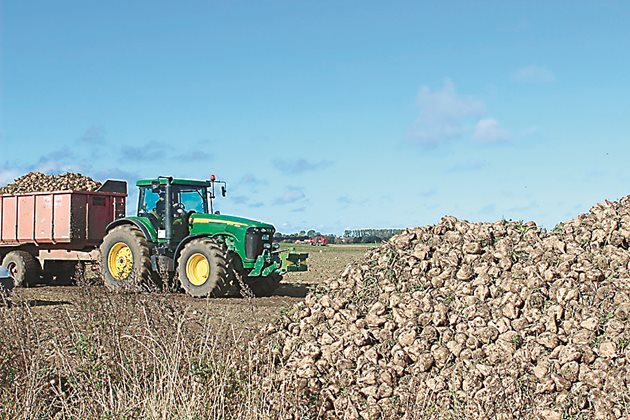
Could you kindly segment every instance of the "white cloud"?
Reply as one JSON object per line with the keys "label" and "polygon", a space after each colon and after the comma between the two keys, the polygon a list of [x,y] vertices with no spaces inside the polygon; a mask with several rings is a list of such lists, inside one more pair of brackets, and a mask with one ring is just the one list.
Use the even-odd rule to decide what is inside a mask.
{"label": "white cloud", "polygon": [[258,177],[253,174],[249,173],[247,173],[240,179],[239,183],[243,185],[255,185],[253,186],[260,185],[267,185],[267,181],[265,179],[261,178]]}
{"label": "white cloud", "polygon": [[306,198],[306,195],[301,187],[288,187],[282,195],[277,197],[273,200],[273,204],[278,205],[290,204],[295,203],[302,200]]}
{"label": "white cloud", "polygon": [[555,82],[556,78],[555,74],[550,70],[542,66],[536,65],[530,65],[517,70],[513,75],[513,79],[518,82],[533,83],[542,84]]}
{"label": "white cloud", "polygon": [[446,79],[441,90],[432,91],[429,87],[422,87],[418,96],[418,102],[420,113],[413,127],[411,135],[414,142],[428,147],[440,144],[458,137],[470,131],[470,120],[483,116],[485,107],[483,102],[458,94],[452,81]]}
{"label": "white cloud", "polygon": [[93,145],[101,145],[105,142],[105,138],[106,132],[104,128],[96,126],[91,126],[93,127],[89,127],[79,139],[79,141],[85,143]]}
{"label": "white cloud", "polygon": [[4,185],[11,182],[19,176],[19,172],[17,170],[11,169],[0,169],[0,185]]}
{"label": "white cloud", "polygon": [[345,195],[338,197],[337,200],[338,203],[344,205],[349,205],[353,204],[353,200],[348,196],[346,195]]}
{"label": "white cloud", "polygon": [[499,122],[493,118],[483,118],[478,121],[473,134],[474,139],[480,142],[499,142],[507,140],[510,138],[510,133],[500,126]]}
{"label": "white cloud", "polygon": [[274,159],[272,163],[273,163],[274,167],[282,173],[287,175],[291,175],[298,174],[310,171],[315,171],[331,166],[332,162],[324,160],[315,162],[304,159],[297,159],[293,160],[287,159]]}

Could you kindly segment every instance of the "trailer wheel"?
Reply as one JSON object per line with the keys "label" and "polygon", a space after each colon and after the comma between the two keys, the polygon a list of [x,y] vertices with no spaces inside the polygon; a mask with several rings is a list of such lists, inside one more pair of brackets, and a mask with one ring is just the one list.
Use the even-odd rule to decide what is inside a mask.
{"label": "trailer wheel", "polygon": [[122,225],[114,228],[107,233],[100,248],[101,256],[101,264],[105,286],[113,290],[119,290],[140,291],[151,283],[152,272],[148,242],[141,231],[133,225]]}
{"label": "trailer wheel", "polygon": [[34,256],[28,252],[20,250],[9,252],[4,258],[2,263],[9,271],[14,280],[15,287],[31,287],[38,283],[41,275],[41,266]]}
{"label": "trailer wheel", "polygon": [[181,286],[188,294],[194,297],[202,297],[211,296],[215,297],[224,296],[229,290],[231,283],[226,252],[220,244],[213,240],[208,238],[199,238],[191,241],[185,245],[178,259],[178,274]]}
{"label": "trailer wheel", "polygon": [[269,276],[263,277],[256,277],[250,278],[246,280],[246,285],[249,287],[256,297],[268,297],[273,295],[280,285],[282,278],[281,274],[274,273]]}

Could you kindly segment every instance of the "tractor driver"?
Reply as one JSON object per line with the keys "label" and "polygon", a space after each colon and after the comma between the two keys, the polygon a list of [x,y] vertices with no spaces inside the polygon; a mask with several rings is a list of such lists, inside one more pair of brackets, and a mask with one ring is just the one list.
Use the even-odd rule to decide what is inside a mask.
{"label": "tractor driver", "polygon": [[164,190],[160,190],[159,194],[159,198],[155,205],[154,209],[150,212],[153,214],[159,219],[162,219],[164,215],[165,207],[165,195],[166,195]]}
{"label": "tractor driver", "polygon": [[[165,214],[166,198],[166,194],[164,190],[160,190],[159,194],[159,198],[155,205],[155,208],[151,212],[158,220],[163,221]],[[177,200],[176,194],[172,199],[173,216],[176,217],[181,216],[180,211],[177,211],[181,208]]]}

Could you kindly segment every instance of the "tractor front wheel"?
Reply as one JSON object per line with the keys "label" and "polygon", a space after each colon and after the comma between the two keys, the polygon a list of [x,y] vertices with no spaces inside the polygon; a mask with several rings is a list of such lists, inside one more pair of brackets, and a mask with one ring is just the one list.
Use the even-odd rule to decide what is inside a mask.
{"label": "tractor front wheel", "polygon": [[139,291],[151,283],[152,272],[149,246],[143,234],[135,225],[122,225],[114,228],[107,233],[100,248],[101,254],[101,264],[105,285],[112,290],[120,290]]}
{"label": "tractor front wheel", "polygon": [[178,259],[178,266],[177,270],[181,286],[188,294],[194,297],[202,297],[211,296],[215,297],[224,296],[230,288],[230,271],[226,253],[221,245],[215,241],[209,238],[199,238],[191,241],[185,245]]}

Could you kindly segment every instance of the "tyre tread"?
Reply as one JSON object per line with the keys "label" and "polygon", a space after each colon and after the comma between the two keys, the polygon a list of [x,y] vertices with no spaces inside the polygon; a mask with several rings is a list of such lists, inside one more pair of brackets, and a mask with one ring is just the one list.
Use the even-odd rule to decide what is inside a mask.
{"label": "tyre tread", "polygon": [[[209,294],[213,297],[218,297],[225,296],[229,291],[231,285],[229,265],[227,257],[227,252],[221,244],[212,238],[199,238],[190,241],[185,245],[180,254],[177,263],[181,287],[190,295],[196,297],[204,297]],[[185,264],[184,260],[191,248],[200,245],[208,249],[208,254],[212,257],[210,263],[213,265],[212,268],[216,273],[213,277],[215,277],[215,282],[210,291],[204,296],[204,292],[194,288],[186,281],[181,278],[182,274],[182,268]]]}
{"label": "tyre tread", "polygon": [[[139,251],[139,266],[136,270],[137,280],[140,286],[151,282],[153,275],[150,254],[150,250],[148,242],[139,228],[131,224],[124,225],[116,226],[107,233],[100,248],[103,269],[107,271],[107,255],[108,249],[106,249],[109,245],[107,240],[108,236],[121,233],[129,237],[129,241],[134,243]],[[112,282],[105,274],[105,285],[110,288],[115,289],[120,287],[120,285]]]}
{"label": "tyre tread", "polygon": [[3,264],[6,264],[6,261],[13,258],[19,261],[24,271],[23,279],[20,282],[16,281],[16,286],[21,287],[31,287],[37,284],[41,274],[41,266],[39,262],[31,253],[23,250],[15,250],[6,254],[3,260]]}

